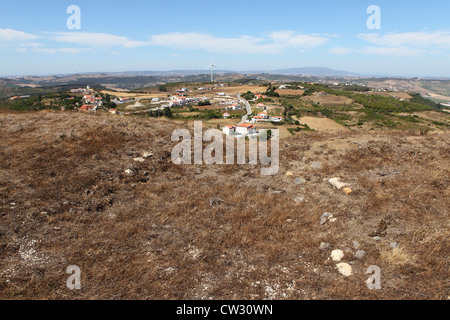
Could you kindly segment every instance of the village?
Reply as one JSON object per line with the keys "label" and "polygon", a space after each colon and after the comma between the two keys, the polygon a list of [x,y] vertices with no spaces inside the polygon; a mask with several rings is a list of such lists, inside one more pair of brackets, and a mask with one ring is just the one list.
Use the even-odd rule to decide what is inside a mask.
{"label": "village", "polygon": [[[119,96],[106,95],[101,92],[97,92],[90,87],[71,89],[70,94],[78,95],[81,99],[80,106],[75,106],[73,110],[79,112],[94,112],[105,111],[115,115],[124,115],[143,114],[168,110],[172,110],[196,106],[203,106],[205,111],[211,110],[216,111],[226,111],[220,115],[224,120],[233,119],[241,120],[236,125],[225,125],[221,128],[224,134],[236,137],[249,137],[253,138],[259,136],[259,131],[256,126],[258,123],[276,123],[280,124],[285,121],[284,117],[280,116],[269,115],[266,104],[256,102],[260,99],[267,99],[267,96],[263,95],[258,92],[254,92],[254,98],[249,101],[243,99],[239,94],[231,94],[224,92],[214,92],[208,95],[206,93],[215,89],[225,88],[226,84],[216,84],[212,87],[201,87],[194,89],[199,94],[198,96],[190,94],[192,89],[186,88],[180,88],[175,90],[173,94],[168,94],[164,97],[147,97],[144,99],[139,97]],[[255,108],[262,111],[254,115],[252,108],[249,102],[253,103]],[[149,103],[145,105],[140,102],[145,100]],[[75,100],[74,96],[68,98],[68,100]],[[61,107],[61,110],[65,111],[67,107]],[[279,88],[283,89],[283,85]]]}
{"label": "village", "polygon": [[[190,122],[201,121],[210,128],[220,129],[224,135],[236,138],[255,139],[263,133],[279,129],[281,140],[305,131],[324,131],[343,132],[348,130],[363,129],[369,126],[375,128],[387,127],[392,128],[403,124],[398,120],[404,120],[406,126],[416,123],[420,125],[423,121],[437,128],[444,127],[445,123],[433,118],[420,120],[422,115],[414,114],[405,119],[405,115],[384,115],[373,118],[363,106],[372,103],[374,108],[386,108],[386,103],[393,108],[397,108],[401,104],[408,104],[413,97],[407,93],[390,92],[382,93],[375,91],[367,92],[365,87],[354,87],[361,92],[347,94],[346,84],[335,83],[327,86],[312,82],[301,83],[295,82],[287,83],[274,81],[270,82],[241,84],[235,83],[187,83],[166,83],[134,91],[105,89],[104,87],[88,87],[71,89],[63,93],[33,98],[43,108],[59,109],[66,111],[89,113],[107,113],[117,116],[124,116],[162,118],[185,124]],[[384,96],[382,105],[372,102],[369,96],[380,97]],[[14,95],[10,100],[27,101],[33,99]],[[411,104],[412,111],[417,106]],[[441,110],[446,111],[444,104]]]}

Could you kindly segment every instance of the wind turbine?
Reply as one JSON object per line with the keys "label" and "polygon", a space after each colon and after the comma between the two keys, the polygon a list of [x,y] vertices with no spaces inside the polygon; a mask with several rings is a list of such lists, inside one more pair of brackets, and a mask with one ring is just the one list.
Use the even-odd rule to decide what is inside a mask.
{"label": "wind turbine", "polygon": [[213,62],[213,58],[211,61],[211,65],[208,66],[208,68],[211,68],[211,83],[214,83],[214,70],[216,67]]}

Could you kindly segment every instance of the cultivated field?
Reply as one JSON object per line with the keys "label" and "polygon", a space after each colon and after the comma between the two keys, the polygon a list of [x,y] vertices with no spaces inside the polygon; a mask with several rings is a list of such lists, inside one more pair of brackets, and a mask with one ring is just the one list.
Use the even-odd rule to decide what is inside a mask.
{"label": "cultivated field", "polygon": [[[169,141],[173,130],[183,128],[193,131],[192,124],[156,119],[67,112],[20,112],[0,111],[0,194],[0,298],[5,299],[444,299],[449,297],[449,235],[450,157],[449,132],[444,130],[426,133],[417,131],[384,131],[300,132],[280,143],[280,171],[276,176],[262,177],[258,166],[242,165],[174,165],[169,157],[175,143]],[[78,265],[82,273],[82,290],[67,290],[67,266]],[[368,290],[366,269],[377,265],[381,270],[381,290]],[[342,250],[342,262],[351,267],[352,275],[346,277],[337,270],[338,262],[331,260],[332,250]],[[328,180],[336,177],[347,183],[352,192],[348,194],[332,187]]]}

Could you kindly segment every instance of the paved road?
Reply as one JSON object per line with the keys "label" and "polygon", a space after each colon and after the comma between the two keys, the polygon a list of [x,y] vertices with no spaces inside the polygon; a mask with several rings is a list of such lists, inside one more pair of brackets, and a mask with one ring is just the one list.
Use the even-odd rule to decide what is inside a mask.
{"label": "paved road", "polygon": [[237,94],[237,98],[238,98],[240,102],[244,104],[247,110],[247,114],[243,116],[242,120],[238,125],[245,123],[250,115],[252,114],[252,110],[250,105],[248,101],[242,98],[241,99],[241,94]]}

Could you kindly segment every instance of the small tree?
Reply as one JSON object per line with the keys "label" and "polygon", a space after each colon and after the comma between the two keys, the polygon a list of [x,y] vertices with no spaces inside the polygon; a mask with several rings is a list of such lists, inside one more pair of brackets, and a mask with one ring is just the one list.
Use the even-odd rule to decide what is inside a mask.
{"label": "small tree", "polygon": [[165,108],[163,112],[163,116],[170,118],[174,117],[173,116],[173,114],[170,108]]}

